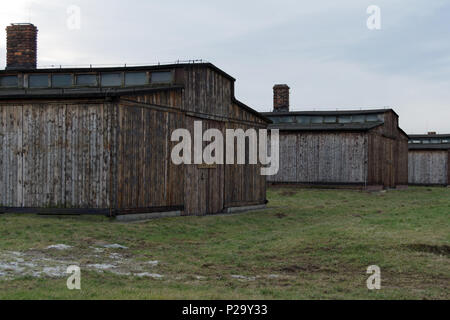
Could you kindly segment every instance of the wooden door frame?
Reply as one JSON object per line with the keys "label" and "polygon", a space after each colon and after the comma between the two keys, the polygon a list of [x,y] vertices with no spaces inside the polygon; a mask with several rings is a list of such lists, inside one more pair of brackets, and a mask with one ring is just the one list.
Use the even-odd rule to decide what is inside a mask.
{"label": "wooden door frame", "polygon": [[[185,196],[185,215],[194,215],[215,214],[223,212],[225,208],[225,165],[216,165],[210,166],[203,164],[199,165],[193,164],[185,165],[185,186],[184,190]],[[211,195],[211,182],[213,178],[211,175],[211,170],[214,170],[219,176],[219,184],[221,184],[221,194],[219,197],[221,204],[217,212],[209,212],[212,211],[216,211],[216,209],[210,210],[212,198]],[[220,126],[211,126],[220,130],[224,135],[224,130],[226,129],[225,122],[216,120],[205,119],[190,115],[186,115],[186,127],[192,134],[193,126],[190,125],[197,121],[201,121],[208,124],[215,123],[220,124]],[[186,184],[192,182],[192,179],[188,178],[188,170],[195,170],[195,177],[197,185],[196,192],[198,193],[194,196],[188,196],[188,189]],[[205,186],[199,184],[204,180],[200,178],[206,173],[207,175],[204,183]],[[204,200],[200,199],[202,192],[205,192],[205,198]],[[191,207],[193,203],[192,198],[195,201],[196,205]],[[203,132],[205,131],[205,127],[203,127]],[[192,138],[192,143],[194,143]]]}

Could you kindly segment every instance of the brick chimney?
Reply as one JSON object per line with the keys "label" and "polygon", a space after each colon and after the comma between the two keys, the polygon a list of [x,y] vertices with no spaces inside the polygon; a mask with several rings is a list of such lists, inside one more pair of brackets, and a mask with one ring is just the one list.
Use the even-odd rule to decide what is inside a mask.
{"label": "brick chimney", "polygon": [[289,95],[290,95],[289,91],[290,89],[288,85],[284,84],[278,84],[273,87],[274,95],[274,112],[289,112]]}
{"label": "brick chimney", "polygon": [[26,23],[20,24],[12,24],[6,28],[7,36],[7,58],[6,69],[12,70],[25,69],[36,69],[37,63],[37,37],[38,29],[32,24]]}
{"label": "brick chimney", "polygon": [[434,132],[428,132],[428,135],[435,135],[438,133]]}

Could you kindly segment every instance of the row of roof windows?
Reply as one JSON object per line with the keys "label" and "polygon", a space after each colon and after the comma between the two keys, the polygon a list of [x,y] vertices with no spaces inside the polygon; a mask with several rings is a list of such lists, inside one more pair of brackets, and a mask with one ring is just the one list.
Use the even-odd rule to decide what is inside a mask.
{"label": "row of roof windows", "polygon": [[414,139],[409,141],[409,144],[446,144],[450,143],[450,136],[449,138],[439,139],[441,138],[423,139]]}
{"label": "row of roof windows", "polygon": [[145,72],[121,72],[99,73],[61,74],[63,73],[45,74],[30,74],[20,77],[17,75],[10,75],[0,76],[0,88],[4,89],[19,88],[29,88],[33,89],[52,88],[90,87],[119,87],[142,86],[150,84],[164,84],[173,82],[173,76],[171,71]]}
{"label": "row of roof windows", "polygon": [[381,122],[384,121],[384,114],[369,114],[367,115],[351,115],[329,116],[282,116],[268,117],[276,124],[288,123],[305,124],[305,125],[312,124],[334,124],[338,123],[342,124],[351,123]]}

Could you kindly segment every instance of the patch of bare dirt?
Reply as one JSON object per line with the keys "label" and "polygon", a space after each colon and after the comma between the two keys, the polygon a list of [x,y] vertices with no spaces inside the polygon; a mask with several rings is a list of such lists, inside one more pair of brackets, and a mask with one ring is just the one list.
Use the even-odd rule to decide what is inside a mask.
{"label": "patch of bare dirt", "polygon": [[147,261],[142,261],[128,252],[125,246],[118,244],[106,244],[99,247],[91,246],[87,248],[75,247],[62,244],[55,244],[42,249],[30,249],[22,252],[4,251],[0,251],[0,280],[5,279],[7,280],[25,276],[58,278],[67,276],[66,271],[68,266],[76,265],[85,270],[95,271],[101,273],[106,271],[120,275],[128,275],[142,277],[163,278],[153,271],[158,269],[160,262],[155,260]]}

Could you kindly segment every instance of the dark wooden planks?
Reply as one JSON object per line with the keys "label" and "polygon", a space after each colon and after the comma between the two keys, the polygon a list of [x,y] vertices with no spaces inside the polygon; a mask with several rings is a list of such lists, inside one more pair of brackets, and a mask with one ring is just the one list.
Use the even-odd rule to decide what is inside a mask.
{"label": "dark wooden planks", "polygon": [[198,169],[207,181],[191,193],[185,192],[186,178],[184,166],[176,166],[171,162],[170,153],[174,143],[170,142],[170,135],[176,128],[185,128],[187,113],[193,113],[206,122],[208,126],[223,129],[228,121],[236,128],[266,127],[266,122],[239,105],[234,100],[234,81],[212,68],[192,65],[185,68],[176,76],[184,81],[185,89],[179,88],[143,94],[130,95],[119,98],[95,99],[85,97],[65,99],[5,101],[0,107],[0,144],[2,152],[0,159],[0,206],[57,209],[85,208],[85,212],[107,208],[111,212],[142,212],[151,208],[179,208],[189,201],[197,201],[198,214],[221,212],[226,205],[234,206],[265,203],[266,178],[260,175],[260,166],[246,165],[231,165],[229,180],[225,182],[225,167],[220,165],[216,169]]}
{"label": "dark wooden planks", "polygon": [[[56,207],[65,208],[78,207],[101,208],[110,207],[110,190],[106,182],[108,178],[110,169],[109,139],[107,133],[111,125],[108,121],[111,107],[107,108],[102,104],[97,105],[53,103],[45,104],[25,104],[13,109],[17,117],[16,124],[12,130],[0,129],[1,134],[8,133],[7,138],[14,137],[14,141],[10,140],[9,145],[16,144],[15,150],[16,158],[10,158],[11,164],[19,174],[20,179],[13,176],[0,180],[2,188],[10,189],[9,193],[14,192],[15,202],[10,201],[11,196],[7,193],[8,200],[3,202],[9,206],[20,207]],[[12,106],[0,106],[1,114],[10,113]],[[3,148],[2,156],[8,153],[11,148]],[[12,179],[16,179],[18,184],[17,188],[13,188]]]}
{"label": "dark wooden planks", "polygon": [[[185,193],[185,215],[213,214],[222,212],[224,208],[224,189],[225,185],[224,174],[224,165],[218,164],[208,166],[192,164],[190,165],[185,165],[185,179],[184,183]],[[195,121],[202,121],[203,132],[209,129],[217,129],[224,134],[224,123],[209,120],[205,120],[192,117],[186,117],[186,127],[190,131],[193,138],[194,126]],[[204,148],[208,143],[203,143]]]}
{"label": "dark wooden planks", "polygon": [[448,151],[444,150],[409,150],[409,183],[415,185],[448,185]]}
{"label": "dark wooden planks", "polygon": [[119,106],[120,133],[118,139],[118,208],[138,208],[183,205],[183,175],[180,168],[172,164],[170,156],[170,140],[172,131],[183,126],[183,119],[180,114],[176,113],[163,112],[141,107],[133,107],[123,105]]}
{"label": "dark wooden planks", "polygon": [[[266,176],[261,176],[261,164],[252,165],[248,163],[249,147],[249,142],[247,138],[245,151],[246,155],[246,164],[237,164],[237,159],[235,154],[235,165],[225,164],[225,176],[224,203],[226,208],[240,206],[263,204],[266,202]],[[226,123],[226,129],[233,129],[231,130],[241,129],[245,131],[253,127],[248,125],[236,123]],[[237,143],[235,140],[235,150],[237,150]]]}
{"label": "dark wooden planks", "polygon": [[0,157],[0,206],[22,206],[23,202],[23,190],[22,186],[23,172],[22,162],[23,154],[23,136],[21,131],[23,106],[11,105],[0,107],[0,148],[1,152]]}

